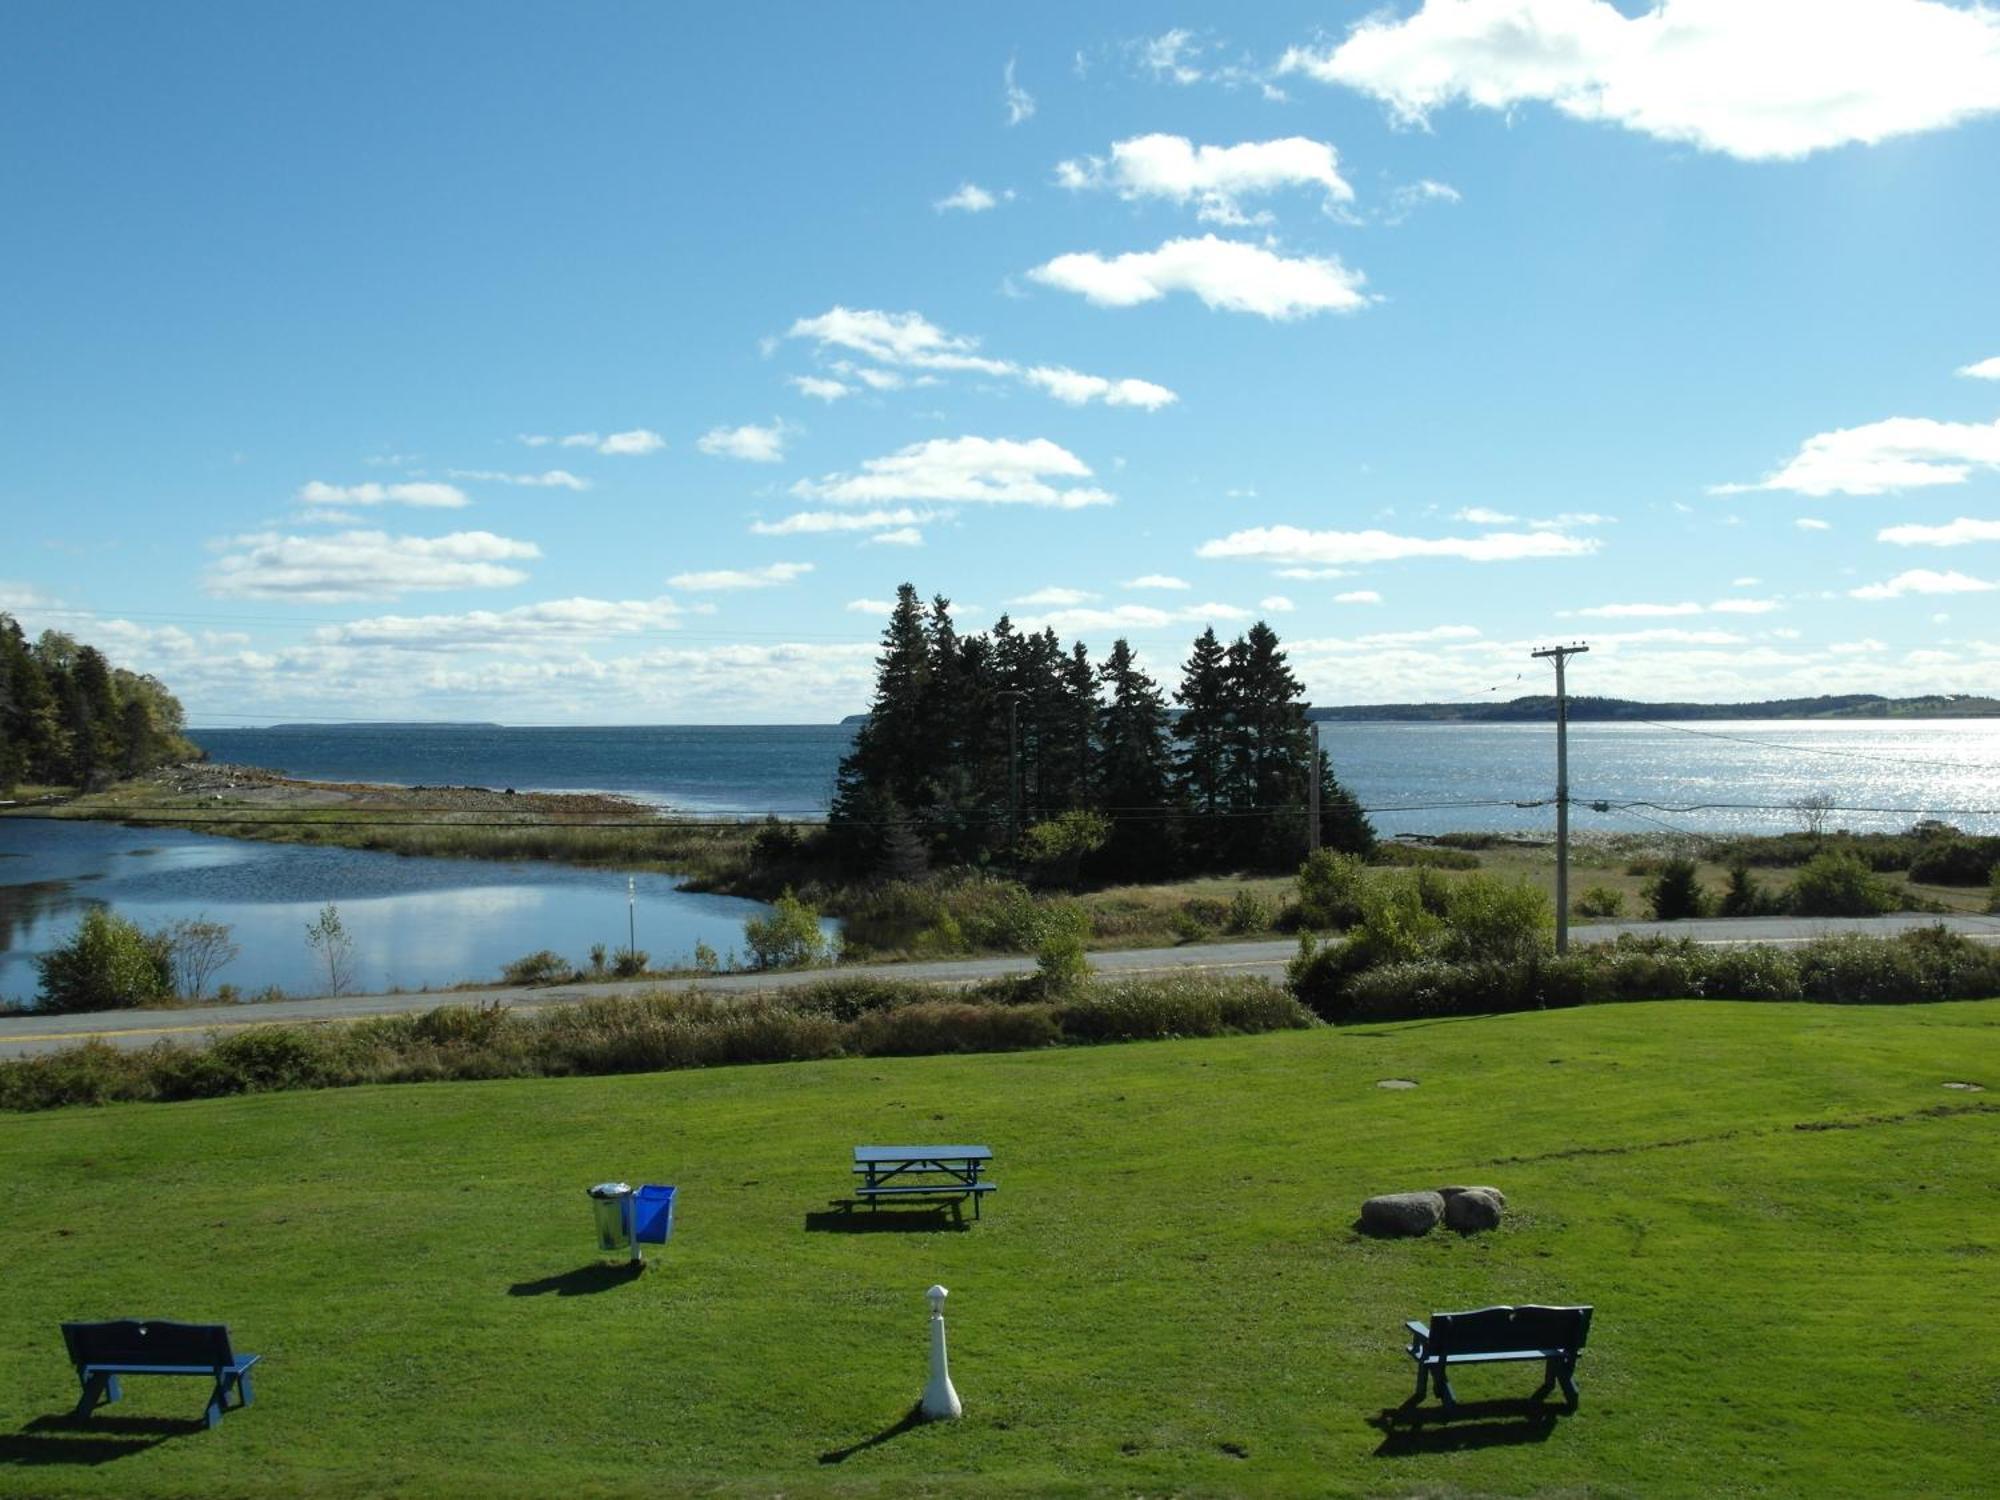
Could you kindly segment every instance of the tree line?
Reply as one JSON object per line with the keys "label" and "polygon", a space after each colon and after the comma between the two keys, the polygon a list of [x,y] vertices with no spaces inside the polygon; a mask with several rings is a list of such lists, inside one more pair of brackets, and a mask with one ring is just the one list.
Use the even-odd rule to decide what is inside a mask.
{"label": "tree line", "polygon": [[1322,844],[1365,853],[1375,841],[1372,826],[1321,753],[1315,766],[1302,689],[1272,628],[1260,621],[1227,646],[1208,628],[1193,643],[1173,705],[1122,637],[1098,665],[1080,641],[1065,648],[1053,629],[1024,633],[1004,614],[987,634],[961,634],[942,595],[928,605],[905,583],[884,631],[872,706],[839,770],[828,835],[850,868],[907,877],[936,862],[983,864],[1019,859],[1024,848],[1079,873],[1108,878],[1157,877],[1207,869],[1294,868],[1308,845],[1310,778],[1319,778]]}
{"label": "tree line", "polygon": [[196,758],[201,752],[184,737],[184,712],[179,702],[156,678],[113,666],[99,650],[60,632],[48,631],[30,642],[12,617],[0,612],[0,791],[10,792],[22,782],[85,788],[176,761]]}

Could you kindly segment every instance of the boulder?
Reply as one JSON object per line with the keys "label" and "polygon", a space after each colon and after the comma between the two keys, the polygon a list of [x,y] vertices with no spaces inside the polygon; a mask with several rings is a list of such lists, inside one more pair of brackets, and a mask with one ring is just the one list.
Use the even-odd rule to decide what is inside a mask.
{"label": "boulder", "polygon": [[1504,1203],[1499,1194],[1491,1189],[1474,1187],[1459,1191],[1445,1200],[1444,1218],[1449,1227],[1462,1233],[1469,1233],[1497,1228],[1501,1221]]}
{"label": "boulder", "polygon": [[1445,1210],[1445,1200],[1436,1192],[1421,1191],[1379,1195],[1364,1201],[1361,1213],[1361,1227],[1365,1232],[1387,1236],[1418,1236],[1428,1233],[1441,1219]]}
{"label": "boulder", "polygon": [[1490,1194],[1504,1208],[1506,1201],[1504,1193],[1498,1188],[1490,1185],[1478,1185],[1474,1186],[1442,1186],[1437,1191],[1447,1204],[1457,1195],[1470,1192]]}

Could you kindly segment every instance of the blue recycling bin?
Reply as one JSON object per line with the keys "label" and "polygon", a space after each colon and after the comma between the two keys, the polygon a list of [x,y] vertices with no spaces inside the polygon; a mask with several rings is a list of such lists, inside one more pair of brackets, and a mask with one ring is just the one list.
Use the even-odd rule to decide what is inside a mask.
{"label": "blue recycling bin", "polygon": [[671,1237],[676,1190],[672,1185],[648,1185],[639,1186],[632,1199],[632,1232],[636,1242],[648,1244],[665,1244]]}

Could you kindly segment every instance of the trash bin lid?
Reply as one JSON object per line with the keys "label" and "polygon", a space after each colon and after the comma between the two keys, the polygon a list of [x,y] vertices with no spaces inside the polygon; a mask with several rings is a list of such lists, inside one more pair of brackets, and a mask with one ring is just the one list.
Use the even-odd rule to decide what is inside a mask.
{"label": "trash bin lid", "polygon": [[586,1190],[588,1195],[597,1199],[607,1199],[628,1196],[632,1191],[628,1184],[621,1181],[600,1183]]}

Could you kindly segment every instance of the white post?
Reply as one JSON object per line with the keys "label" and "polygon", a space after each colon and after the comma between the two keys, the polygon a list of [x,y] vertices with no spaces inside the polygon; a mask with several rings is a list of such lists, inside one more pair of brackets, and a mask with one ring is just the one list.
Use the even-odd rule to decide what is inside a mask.
{"label": "white post", "polygon": [[624,1220],[629,1234],[629,1264],[635,1267],[644,1266],[643,1251],[637,1235],[636,1200],[636,1189],[628,1188],[623,1200],[622,1208]]}
{"label": "white post", "polygon": [[949,1377],[943,1307],[948,1290],[940,1285],[932,1285],[926,1294],[931,1304],[930,1331],[930,1375],[921,1403],[921,1414],[927,1420],[950,1420],[962,1417],[962,1405]]}

